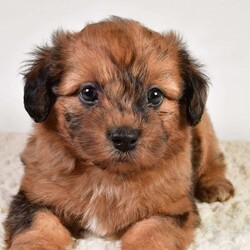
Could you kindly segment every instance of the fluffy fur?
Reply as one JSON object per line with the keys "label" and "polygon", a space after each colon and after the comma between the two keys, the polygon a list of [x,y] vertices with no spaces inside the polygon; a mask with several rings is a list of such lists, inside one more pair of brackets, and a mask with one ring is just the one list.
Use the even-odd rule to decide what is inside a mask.
{"label": "fluffy fur", "polygon": [[[122,249],[186,249],[193,239],[195,230],[199,223],[199,217],[194,200],[194,195],[202,201],[225,201],[234,194],[233,185],[224,177],[225,165],[209,117],[204,109],[207,95],[207,79],[189,54],[180,40],[174,33],[160,34],[144,27],[136,21],[113,18],[102,22],[86,26],[81,32],[73,33],[59,31],[54,34],[52,45],[38,49],[25,75],[24,101],[26,110],[35,121],[34,131],[21,157],[25,167],[25,172],[19,192],[12,202],[10,212],[5,224],[7,249],[65,249],[70,243],[71,237],[82,238],[85,231],[90,231],[101,237],[121,238]],[[127,152],[121,152],[115,148],[109,137],[109,130],[122,127],[137,130],[139,136],[135,149]],[[90,106],[83,102],[81,94],[84,87],[89,84],[95,85],[98,93],[98,103]],[[160,105],[152,106],[149,102],[149,90],[154,87],[161,90],[164,97]]]}

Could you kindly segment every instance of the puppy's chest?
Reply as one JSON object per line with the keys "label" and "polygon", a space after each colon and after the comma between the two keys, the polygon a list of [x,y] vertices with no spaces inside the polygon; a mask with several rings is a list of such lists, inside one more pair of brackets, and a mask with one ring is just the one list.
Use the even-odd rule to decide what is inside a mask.
{"label": "puppy's chest", "polygon": [[108,236],[112,236],[139,220],[148,216],[151,211],[155,210],[155,204],[150,198],[140,194],[137,190],[127,190],[122,188],[112,187],[100,187],[94,189],[92,193],[91,197],[87,205],[85,206],[81,223],[85,229],[101,237]]}

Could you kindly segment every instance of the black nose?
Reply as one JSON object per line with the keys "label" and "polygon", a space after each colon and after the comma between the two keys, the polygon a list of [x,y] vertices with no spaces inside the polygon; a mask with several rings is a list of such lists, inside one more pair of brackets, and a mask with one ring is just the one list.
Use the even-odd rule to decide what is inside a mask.
{"label": "black nose", "polygon": [[110,139],[112,142],[115,148],[123,152],[129,151],[134,149],[136,146],[138,139],[139,135],[139,131],[136,129],[134,129],[126,127],[121,127],[119,128],[114,128],[110,130],[108,134]]}

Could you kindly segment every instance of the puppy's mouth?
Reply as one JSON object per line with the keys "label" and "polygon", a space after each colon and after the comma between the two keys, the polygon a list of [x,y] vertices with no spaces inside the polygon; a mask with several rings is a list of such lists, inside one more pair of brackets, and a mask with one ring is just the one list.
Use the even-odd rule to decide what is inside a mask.
{"label": "puppy's mouth", "polygon": [[130,166],[135,165],[136,161],[136,157],[134,152],[128,152],[124,153],[117,151],[116,151],[111,154],[110,158],[109,158],[98,161],[98,160],[93,161],[94,165],[95,165],[102,169],[106,169],[112,167],[112,168],[116,168],[122,165],[123,166],[132,167]]}

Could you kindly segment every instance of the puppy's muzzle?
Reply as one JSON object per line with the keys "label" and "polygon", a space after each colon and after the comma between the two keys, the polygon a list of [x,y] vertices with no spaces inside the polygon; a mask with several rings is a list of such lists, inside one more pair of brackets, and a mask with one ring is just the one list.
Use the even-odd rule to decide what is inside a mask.
{"label": "puppy's muzzle", "polygon": [[111,141],[114,147],[120,151],[125,152],[130,151],[135,149],[138,141],[139,135],[139,130],[128,127],[120,127],[116,128],[111,128],[113,129],[109,130],[108,135],[109,140]]}

